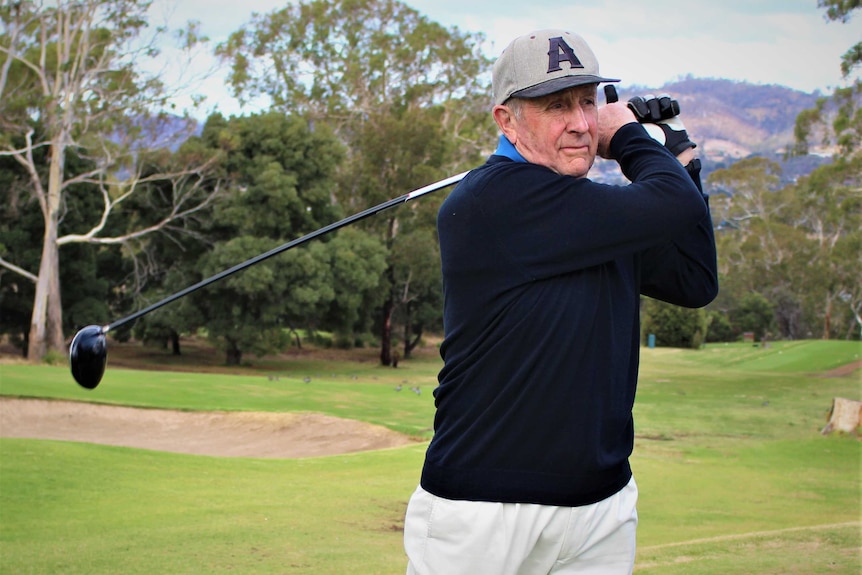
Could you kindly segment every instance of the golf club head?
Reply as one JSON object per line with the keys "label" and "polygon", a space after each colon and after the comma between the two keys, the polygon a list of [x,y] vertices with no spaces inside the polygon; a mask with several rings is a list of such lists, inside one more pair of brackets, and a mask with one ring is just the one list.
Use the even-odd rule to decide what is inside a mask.
{"label": "golf club head", "polygon": [[87,389],[94,389],[100,382],[105,370],[107,352],[105,330],[102,326],[91,325],[80,329],[71,342],[69,356],[71,371],[74,378],[79,385]]}

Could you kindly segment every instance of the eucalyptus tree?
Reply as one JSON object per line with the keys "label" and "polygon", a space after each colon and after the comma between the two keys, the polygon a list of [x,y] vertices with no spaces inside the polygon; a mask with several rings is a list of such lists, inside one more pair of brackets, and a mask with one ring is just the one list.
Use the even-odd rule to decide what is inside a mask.
{"label": "eucalyptus tree", "polygon": [[[27,276],[26,269],[38,269],[43,233],[43,215],[38,201],[29,192],[30,179],[26,170],[9,156],[0,156],[0,252],[13,255],[22,269],[22,273],[15,273],[0,266],[0,333],[7,334],[12,342],[27,356],[29,331],[36,283]],[[111,316],[111,306],[120,304],[128,293],[114,287],[125,284],[131,270],[130,262],[123,258],[119,245],[112,248],[77,242],[65,247],[58,271],[67,303],[63,319],[64,329],[69,330],[82,323],[106,322]],[[65,230],[72,232],[85,230],[87,215],[99,209],[99,196],[90,184],[80,184],[69,187],[64,198],[63,226]],[[67,155],[64,168],[67,179],[90,169],[93,165],[73,152]],[[34,159],[41,162],[47,152],[44,148],[34,151]]]}
{"label": "eucalyptus tree", "polygon": [[[795,187],[799,202],[796,214],[797,224],[806,230],[813,249],[806,262],[812,282],[806,289],[821,311],[823,338],[833,337],[841,333],[862,338],[862,257],[860,253],[862,218],[862,79],[854,75],[862,63],[862,38],[842,55],[840,64],[841,76],[848,84],[836,88],[831,96],[820,98],[815,106],[798,114],[795,130],[796,141],[792,154],[806,154],[813,145],[832,153],[833,162],[816,170]],[[824,9],[826,19],[847,25],[862,6],[858,0],[818,0],[818,7]]]}
{"label": "eucalyptus tree", "polygon": [[[221,56],[232,63],[231,83],[240,100],[267,95],[275,109],[303,114],[312,123],[327,122],[346,145],[348,153],[339,173],[339,188],[335,197],[346,211],[355,212],[474,165],[493,142],[494,131],[489,114],[488,80],[489,60],[479,51],[484,37],[436,24],[403,3],[393,0],[304,0],[255,17],[217,49]],[[362,226],[378,236],[391,252],[386,274],[387,295],[381,307],[381,363],[388,365],[391,360],[392,319],[404,284],[398,285],[391,254],[406,219],[413,218],[417,209],[391,211],[384,217],[366,221]]]}
{"label": "eucalyptus tree", "polygon": [[716,192],[711,199],[711,205],[720,230],[717,238],[723,294],[718,303],[737,305],[748,294],[756,292],[770,299],[781,336],[793,338],[819,336],[824,338],[845,337],[856,334],[862,323],[862,256],[858,248],[862,242],[862,157],[856,154],[849,158],[839,157],[791,185],[779,187],[779,165],[761,158],[746,159],[710,175],[710,184]]}
{"label": "eucalyptus tree", "polygon": [[836,156],[830,164],[821,167],[802,179],[789,189],[794,201],[787,213],[786,221],[796,229],[804,233],[798,244],[799,283],[821,323],[820,336],[825,339],[837,337],[862,336],[862,252],[859,248],[862,244],[862,153],[857,152],[848,156]]}
{"label": "eucalyptus tree", "polygon": [[[853,15],[853,12],[862,8],[862,3],[858,0],[818,0],[818,7],[825,9],[825,17],[831,21],[838,21],[845,24],[849,22]],[[849,76],[854,69],[862,64],[862,39],[846,51],[841,60],[841,72],[844,77]]]}
{"label": "eucalyptus tree", "polygon": [[[214,159],[193,157],[164,162],[153,159],[153,150],[164,146],[155,140],[167,115],[158,111],[168,108],[171,94],[156,76],[143,72],[142,63],[158,56],[155,40],[166,31],[157,27],[153,38],[144,37],[151,32],[146,15],[151,2],[134,0],[62,0],[54,2],[4,2],[0,8],[0,153],[18,163],[27,173],[28,192],[38,202],[42,218],[42,239],[37,269],[26,269],[13,253],[0,252],[0,266],[35,284],[27,355],[37,360],[49,349],[64,350],[59,247],[72,244],[124,245],[196,212],[212,200],[214,187],[207,180]],[[136,221],[136,228],[115,233],[110,222],[134,194],[156,181],[172,181],[172,194],[166,210],[150,221]],[[86,183],[98,202],[88,214],[82,214],[80,230],[70,230],[64,212],[72,206],[66,199],[71,188]],[[71,150],[92,164],[91,169],[70,175],[64,168]],[[203,40],[192,23],[179,36],[186,49]],[[146,167],[160,166],[159,170],[145,172]]]}
{"label": "eucalyptus tree", "polygon": [[762,158],[750,158],[738,162],[725,169],[715,171],[710,175],[709,184],[714,191],[710,200],[711,209],[718,228],[717,243],[722,289],[714,307],[720,307],[732,320],[748,294],[759,293],[775,301],[776,325],[788,328],[781,334],[785,337],[797,337],[808,332],[809,328],[799,324],[799,312],[806,298],[805,285],[800,279],[808,273],[803,262],[810,259],[812,250],[804,229],[795,225],[792,215],[798,202],[791,188],[781,186],[779,164]]}

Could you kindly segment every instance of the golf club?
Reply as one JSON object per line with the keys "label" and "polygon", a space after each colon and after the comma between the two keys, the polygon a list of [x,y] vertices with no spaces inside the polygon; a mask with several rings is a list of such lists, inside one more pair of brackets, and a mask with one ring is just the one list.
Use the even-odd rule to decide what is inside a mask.
{"label": "golf club", "polygon": [[121,326],[191,293],[276,255],[316,238],[390,208],[429,193],[454,185],[463,179],[468,172],[462,172],[385,202],[326,226],[232,267],[182,290],[130,315],[105,326],[89,325],[78,331],[70,344],[69,358],[72,375],[78,384],[87,389],[93,389],[98,386],[104,374],[107,356],[106,334],[111,330]]}

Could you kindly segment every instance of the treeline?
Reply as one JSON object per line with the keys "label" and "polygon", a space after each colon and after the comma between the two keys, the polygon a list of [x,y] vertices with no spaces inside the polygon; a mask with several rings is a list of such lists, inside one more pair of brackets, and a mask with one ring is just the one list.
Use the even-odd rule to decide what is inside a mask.
{"label": "treeline", "polygon": [[[164,219],[173,208],[176,182],[159,180],[137,184],[141,188],[111,214],[111,224],[104,232],[125,240],[116,244],[74,243],[62,247],[59,270],[63,297],[64,332],[69,336],[86,324],[104,324],[242,262],[345,217],[345,189],[361,183],[347,180],[360,174],[346,172],[347,156],[344,144],[325,123],[310,124],[304,116],[271,112],[227,119],[217,114],[208,118],[200,135],[189,138],[173,153],[164,150],[163,164],[150,167],[157,172],[191,155],[216,159],[196,194],[185,194],[188,202],[213,198],[193,213],[150,234],[134,238],[134,230]],[[389,320],[392,341],[402,346],[399,353],[407,357],[426,329],[441,330],[439,257],[434,234],[434,216],[440,200],[430,196],[314,241],[267,260],[197,292],[112,333],[119,338],[134,337],[178,349],[180,334],[205,333],[224,350],[227,363],[241,363],[244,353],[261,355],[301,343],[298,333],[332,332],[336,346],[380,344],[385,320]],[[43,226],[40,205],[20,189],[28,174],[9,159],[0,158],[0,244],[23,268],[38,269]],[[20,349],[26,350],[35,286],[5,271],[1,278],[3,330]],[[88,183],[70,187],[64,197],[63,231],[82,235],[100,222],[99,186]],[[68,154],[65,169],[68,180],[92,167],[77,154]],[[359,205],[377,200],[357,197],[350,203]],[[389,319],[382,314],[387,304],[392,306]]]}
{"label": "treeline", "polygon": [[[7,64],[0,89],[0,332],[32,360],[63,351],[68,340],[83,325],[109,323],[216,273],[351,214],[479,164],[493,147],[497,136],[489,114],[488,60],[479,52],[483,37],[440,26],[394,0],[310,0],[256,16],[215,50],[232,71],[230,81],[239,98],[269,98],[270,110],[237,118],[210,114],[201,131],[178,144],[151,145],[175,117],[151,111],[168,102],[167,88],[135,67],[130,41],[147,29],[147,1],[92,0],[37,7],[26,3],[0,7],[4,25],[0,46]],[[435,219],[444,191],[385,212],[270,259],[151,313],[113,335],[172,346],[179,353],[181,334],[203,334],[224,351],[227,364],[303,343],[299,334],[331,333],[337,346],[379,346],[382,365],[409,355],[424,333],[441,331],[442,297]],[[660,334],[663,326],[682,336],[658,338],[660,345],[693,345],[703,341],[736,339],[749,330],[768,337],[860,337],[859,266],[859,158],[854,149],[790,186],[779,185],[774,163],[749,159],[710,175],[711,200],[719,244],[722,293],[708,310],[663,310],[659,302],[644,302],[645,332]],[[192,23],[178,36],[189,46],[203,40]]]}
{"label": "treeline", "polygon": [[654,333],[659,345],[698,347],[704,342],[736,341],[749,332],[755,339],[859,339],[862,334],[862,169],[862,153],[839,157],[790,185],[781,184],[780,164],[761,158],[749,158],[710,175],[707,187],[711,192],[710,203],[716,235],[720,275],[720,291],[717,299],[704,310],[687,310],[652,301],[645,302],[644,333]]}
{"label": "treeline", "polygon": [[[0,143],[0,329],[31,359],[64,352],[69,337],[81,325],[106,322],[340,218],[475,165],[494,138],[486,107],[488,59],[480,54],[481,36],[445,28],[393,0],[312,0],[257,15],[214,50],[232,72],[229,80],[239,99],[267,98],[270,111],[245,117],[209,116],[201,133],[178,146],[153,146],[175,120],[165,111],[174,93],[139,64],[160,54],[160,38],[177,38],[190,56],[206,42],[194,21],[175,33],[148,24],[150,2],[131,0],[88,0],[47,5],[24,3],[1,6]],[[179,333],[204,333],[225,351],[226,362],[238,363],[244,354],[273,352],[298,339],[299,330],[333,332],[337,345],[378,344],[383,364],[391,364],[395,344],[406,357],[426,329],[440,330],[440,286],[433,218],[441,198],[427,197],[255,266],[135,323],[136,337],[177,343]]]}

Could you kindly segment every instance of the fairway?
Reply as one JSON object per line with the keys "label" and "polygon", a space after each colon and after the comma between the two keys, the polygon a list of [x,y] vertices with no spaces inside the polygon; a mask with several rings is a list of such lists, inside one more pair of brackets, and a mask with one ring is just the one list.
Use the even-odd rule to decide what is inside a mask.
{"label": "fairway", "polygon": [[[300,361],[269,359],[262,365],[225,374],[109,368],[100,387],[91,392],[76,388],[66,368],[0,363],[0,395],[171,410],[175,413],[206,411],[283,414],[316,414],[379,426],[408,439],[405,446],[322,457],[276,458],[194,455],[82,442],[10,437],[8,414],[0,423],[0,572],[17,574],[204,573],[404,573],[401,527],[406,502],[417,483],[433,417],[433,388],[440,363],[433,350],[395,369],[378,367],[373,361],[355,362],[309,356]],[[637,438],[632,463],[641,493],[637,574],[792,575],[823,573],[857,575],[860,571],[860,472],[862,445],[855,435],[820,435],[833,397],[862,400],[859,369],[837,376],[831,371],[860,360],[859,342],[774,342],[766,349],[739,344],[709,346],[703,350],[644,349],[635,415]],[[173,433],[182,443],[185,430],[176,422]]]}

